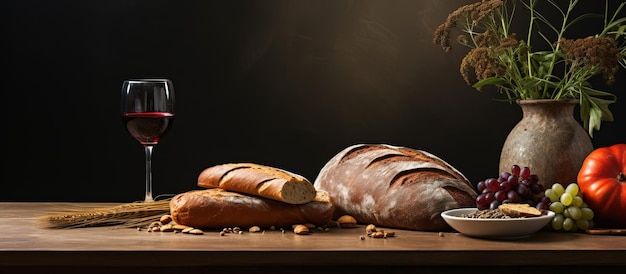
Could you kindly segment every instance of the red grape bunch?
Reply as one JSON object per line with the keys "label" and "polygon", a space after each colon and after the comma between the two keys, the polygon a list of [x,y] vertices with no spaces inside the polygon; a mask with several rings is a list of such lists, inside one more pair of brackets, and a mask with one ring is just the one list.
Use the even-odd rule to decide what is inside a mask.
{"label": "red grape bunch", "polygon": [[547,205],[535,197],[544,192],[544,186],[538,183],[539,179],[536,174],[531,174],[530,167],[521,167],[518,165],[513,165],[510,172],[503,171],[498,178],[489,178],[477,183],[477,187],[479,194],[476,200],[476,205],[479,210],[490,209],[497,209],[500,204],[507,203],[525,203],[540,209],[547,209]]}

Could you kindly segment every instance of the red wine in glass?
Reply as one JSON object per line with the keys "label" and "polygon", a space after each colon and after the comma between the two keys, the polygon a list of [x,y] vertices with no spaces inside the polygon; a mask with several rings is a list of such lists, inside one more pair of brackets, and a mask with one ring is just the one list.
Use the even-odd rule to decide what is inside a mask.
{"label": "red wine in glass", "polygon": [[171,128],[174,118],[174,91],[172,82],[167,79],[138,79],[136,80],[127,80],[123,82],[121,101],[121,112],[122,120],[128,133],[144,147],[146,168],[145,183],[146,188],[144,201],[149,202],[154,201],[152,194],[152,155],[153,147],[158,144]]}
{"label": "red wine in glass", "polygon": [[161,138],[165,136],[173,124],[174,118],[174,114],[165,112],[137,112],[135,113],[126,113],[122,115],[122,120],[125,125],[127,130],[131,136],[144,145],[157,145]]}

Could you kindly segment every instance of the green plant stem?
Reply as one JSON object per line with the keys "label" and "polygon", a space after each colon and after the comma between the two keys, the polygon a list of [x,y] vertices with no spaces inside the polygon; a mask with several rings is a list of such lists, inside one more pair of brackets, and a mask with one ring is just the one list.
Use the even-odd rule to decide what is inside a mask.
{"label": "green plant stem", "polygon": [[[567,23],[569,19],[569,16],[579,0],[570,0],[568,6],[567,12],[563,15],[563,19],[560,30],[558,34],[556,42],[556,46],[553,52],[558,53],[560,49],[560,42],[567,27]],[[547,75],[552,75],[558,56],[557,54],[553,54],[548,70]],[[543,94],[543,98],[548,97],[548,85],[544,83]],[[555,94],[561,94],[562,89]],[[551,99],[561,99],[559,98],[553,98]]]}
{"label": "green plant stem", "polygon": [[527,41],[526,43],[529,47],[527,56],[528,70],[528,77],[532,78],[533,76],[533,70],[531,65],[531,58],[532,54],[531,53],[532,49],[530,48],[531,42],[531,35],[533,31],[534,21],[535,17],[534,12],[535,8],[536,0],[530,0],[529,3],[530,20],[528,28]]}

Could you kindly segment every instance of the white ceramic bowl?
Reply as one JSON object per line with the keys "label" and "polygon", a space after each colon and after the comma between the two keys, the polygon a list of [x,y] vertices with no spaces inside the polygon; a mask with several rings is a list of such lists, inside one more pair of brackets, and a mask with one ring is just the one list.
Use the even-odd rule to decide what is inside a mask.
{"label": "white ceramic bowl", "polygon": [[460,208],[446,211],[441,213],[442,218],[454,229],[459,232],[468,236],[484,238],[516,238],[528,236],[540,230],[548,224],[556,214],[551,211],[547,211],[544,215],[536,217],[501,219],[474,218],[460,217],[464,214],[467,214],[479,210],[476,208]]}

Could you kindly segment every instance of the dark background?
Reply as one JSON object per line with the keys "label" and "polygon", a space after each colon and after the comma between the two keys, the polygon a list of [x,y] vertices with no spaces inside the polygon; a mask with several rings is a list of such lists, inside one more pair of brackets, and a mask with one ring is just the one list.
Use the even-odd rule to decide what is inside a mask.
{"label": "dark background", "polygon": [[[301,174],[313,181],[326,161],[347,146],[358,143],[384,143],[426,150],[444,159],[464,173],[473,182],[497,175],[500,150],[508,133],[522,116],[518,106],[492,101],[498,95],[492,92],[477,92],[462,81],[457,68],[467,49],[458,46],[448,55],[431,42],[434,30],[456,7],[473,1],[410,0],[318,1],[314,0],[254,1],[177,1],[155,0],[58,1],[3,0],[0,16],[2,28],[2,111],[6,121],[3,133],[1,201],[131,201],[144,199],[144,159],[142,147],[125,132],[119,117],[119,103],[122,81],[127,78],[166,77],[173,80],[177,99],[176,120],[170,134],[154,149],[154,194],[175,194],[197,188],[195,179],[205,167],[228,162],[252,162],[279,167]],[[616,121],[603,124],[592,140],[595,148],[625,141],[626,112],[625,73],[621,68],[616,84],[608,89],[618,95],[619,102],[610,106]],[[582,0],[583,11],[603,11],[602,1]]]}

